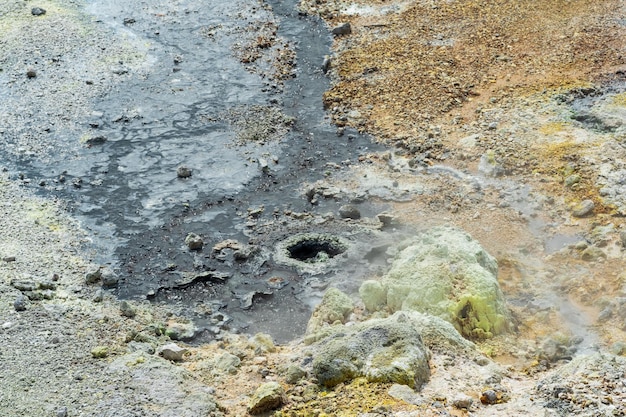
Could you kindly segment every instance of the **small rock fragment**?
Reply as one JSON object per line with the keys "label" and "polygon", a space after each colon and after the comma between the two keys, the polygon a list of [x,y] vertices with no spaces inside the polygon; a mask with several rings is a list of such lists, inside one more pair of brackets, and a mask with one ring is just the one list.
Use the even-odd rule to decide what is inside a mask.
{"label": "small rock fragment", "polygon": [[286,382],[290,384],[294,384],[298,382],[298,381],[306,376],[306,371],[299,366],[295,365],[290,365],[287,370],[285,378]]}
{"label": "small rock fragment", "polygon": [[469,396],[464,394],[461,394],[453,398],[451,402],[453,407],[457,409],[463,409],[468,410],[472,407],[473,403],[473,399]]}
{"label": "small rock fragment", "polygon": [[103,301],[104,297],[104,292],[102,289],[98,289],[95,293],[92,299],[94,303],[95,302],[98,303]]}
{"label": "small rock fragment", "polygon": [[356,220],[361,218],[361,214],[358,208],[352,205],[344,205],[339,208],[339,214],[341,218],[347,218]]}
{"label": "small rock fragment", "polygon": [[595,206],[592,200],[585,200],[575,205],[572,209],[572,215],[579,218],[584,217],[591,215],[595,207]]}
{"label": "small rock fragment", "polygon": [[271,352],[275,352],[276,350],[273,339],[270,335],[262,333],[258,333],[249,339],[250,346],[254,348],[256,354],[261,354]]}
{"label": "small rock fragment", "polygon": [[186,236],[185,241],[185,243],[190,250],[201,250],[204,244],[203,239],[198,235],[194,233],[190,233]]}
{"label": "small rock fragment", "polygon": [[279,408],[285,401],[285,390],[276,382],[270,382],[262,385],[256,390],[249,403],[248,410],[250,414],[255,415]]}
{"label": "small rock fragment", "polygon": [[322,70],[325,75],[331,67],[331,57],[325,54],[322,65]]}
{"label": "small rock fragment", "polygon": [[56,410],[56,417],[67,417],[67,413],[68,413],[67,407],[61,407]]}
{"label": "small rock fragment", "polygon": [[46,14],[46,10],[42,8],[38,7],[33,7],[31,10],[31,14],[34,16],[39,16],[44,15]]}
{"label": "small rock fragment", "polygon": [[183,361],[185,355],[188,351],[188,349],[181,347],[175,343],[171,343],[158,348],[159,355],[165,359],[177,362]]}
{"label": "small rock fragment", "polygon": [[99,266],[93,266],[88,269],[88,270],[85,275],[85,281],[87,284],[91,284],[96,283],[102,278],[102,274],[101,267]]}
{"label": "small rock fragment", "polygon": [[136,311],[134,307],[130,305],[131,304],[126,301],[122,301],[120,304],[120,312],[122,316],[130,318],[134,318],[136,315]]}
{"label": "small rock fragment", "polygon": [[178,178],[188,178],[192,176],[192,169],[186,166],[182,165],[177,168],[177,174]]}
{"label": "small rock fragment", "polygon": [[230,374],[237,374],[237,369],[241,363],[241,359],[235,355],[230,353],[226,352],[216,358],[216,366],[217,368]]}
{"label": "small rock fragment", "polygon": [[95,346],[91,351],[91,353],[92,357],[98,359],[105,358],[109,355],[109,351],[107,347],[105,346]]}
{"label": "small rock fragment", "polygon": [[332,34],[335,35],[346,35],[351,33],[351,26],[349,22],[347,22],[339,25],[332,29]]}
{"label": "small rock fragment", "polygon": [[117,286],[118,282],[119,282],[119,278],[117,274],[109,268],[104,267],[101,271],[101,274],[102,286],[106,288],[111,288]]}
{"label": "small rock fragment", "polygon": [[498,398],[497,393],[493,390],[485,390],[481,395],[480,399],[481,403],[486,404],[484,405],[491,404],[496,404],[498,400]]}
{"label": "small rock fragment", "polygon": [[27,309],[27,305],[29,301],[27,297],[22,294],[21,294],[16,297],[16,298],[14,302],[14,307],[15,311],[24,311]]}
{"label": "small rock fragment", "polygon": [[4,257],[3,256],[2,261],[9,263],[7,262],[14,262],[16,261],[16,257],[14,256],[6,256],[8,257]]}
{"label": "small rock fragment", "polygon": [[35,78],[37,75],[36,71],[33,69],[29,69],[26,74],[28,78]]}

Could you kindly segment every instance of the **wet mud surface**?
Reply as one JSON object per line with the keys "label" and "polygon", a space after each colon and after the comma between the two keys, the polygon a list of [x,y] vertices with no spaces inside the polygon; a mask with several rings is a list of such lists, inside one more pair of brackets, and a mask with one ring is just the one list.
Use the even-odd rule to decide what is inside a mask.
{"label": "wet mud surface", "polygon": [[[147,298],[179,307],[181,315],[194,318],[200,327],[198,338],[211,338],[221,328],[268,332],[283,341],[302,333],[314,302],[313,294],[322,292],[328,278],[317,278],[317,289],[311,289],[309,281],[291,265],[277,265],[273,258],[273,246],[293,234],[305,232],[345,233],[356,244],[369,233],[349,225],[337,215],[314,224],[314,216],[335,212],[343,202],[325,198],[313,206],[301,186],[358,162],[358,157],[378,148],[369,138],[349,130],[340,138],[323,110],[321,96],[330,85],[320,66],[330,45],[329,31],[319,19],[299,15],[293,2],[270,5],[253,2],[215,2],[208,5],[192,1],[173,5],[157,1],[139,5],[109,1],[93,1],[86,8],[98,30],[111,32],[130,52],[109,58],[108,79],[86,63],[78,81],[90,87],[102,76],[102,91],[85,104],[84,114],[72,121],[78,125],[63,138],[58,130],[51,133],[57,144],[10,164],[10,149],[4,148],[9,172],[40,192],[67,201],[68,208],[92,234],[94,262],[112,265],[122,278],[115,292],[121,298]],[[213,246],[228,239],[235,239],[251,253],[234,259],[232,248],[214,252]],[[190,251],[183,242],[189,232],[199,234],[205,243],[201,251]],[[176,175],[178,166],[190,167],[192,176],[181,178]],[[294,213],[303,213],[304,221],[294,220]],[[329,269],[317,275],[333,275],[335,270]],[[19,136],[17,124],[8,127]],[[267,34],[266,44],[260,43],[262,34]],[[344,258],[344,263],[364,261]]]}

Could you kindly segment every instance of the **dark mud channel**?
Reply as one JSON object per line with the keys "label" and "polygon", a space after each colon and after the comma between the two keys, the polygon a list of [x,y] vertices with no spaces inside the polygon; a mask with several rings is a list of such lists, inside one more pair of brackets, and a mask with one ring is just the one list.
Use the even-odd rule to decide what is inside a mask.
{"label": "dark mud channel", "polygon": [[[371,244],[371,236],[335,215],[340,205],[348,203],[340,198],[319,198],[312,205],[301,186],[329,175],[329,165],[344,168],[375,148],[369,139],[349,130],[340,137],[322,107],[322,94],[330,84],[320,68],[331,43],[329,31],[321,21],[297,13],[295,2],[270,1],[271,8],[250,0],[239,2],[128,2],[101,0],[90,2],[87,9],[100,27],[146,46],[145,64],[140,71],[129,71],[123,59],[111,65],[121,81],[93,104],[94,110],[84,124],[91,126],[88,137],[73,158],[53,157],[47,160],[22,160],[13,169],[35,178],[45,178],[55,171],[54,182],[63,186],[38,188],[69,203],[70,210],[93,236],[94,262],[111,265],[121,278],[113,292],[122,299],[145,299],[170,305],[175,314],[193,319],[198,329],[193,338],[199,342],[218,337],[221,331],[268,332],[281,342],[303,334],[314,301],[333,278],[352,288],[367,269],[373,254],[360,250],[333,251],[324,237],[344,236],[348,245]],[[296,53],[292,76],[282,83],[269,75],[273,64],[262,55],[250,66],[242,59],[247,39],[253,39],[271,24],[275,25],[277,43],[286,42]],[[277,261],[276,249],[285,240],[305,233],[318,233],[322,242],[303,242],[294,252],[295,263]],[[202,250],[189,250],[184,241],[189,232],[199,235],[205,241]],[[178,178],[176,169],[183,164],[193,171],[189,178]],[[375,210],[365,201],[353,200],[365,212]],[[257,124],[263,137],[241,135],[254,131]],[[349,272],[350,277],[336,278]]]}

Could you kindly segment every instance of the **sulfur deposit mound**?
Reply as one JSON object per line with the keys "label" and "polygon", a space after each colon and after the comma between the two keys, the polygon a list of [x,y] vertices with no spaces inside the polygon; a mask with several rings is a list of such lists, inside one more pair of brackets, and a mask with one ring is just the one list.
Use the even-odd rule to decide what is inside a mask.
{"label": "sulfur deposit mound", "polygon": [[451,227],[437,227],[421,234],[403,245],[393,262],[391,269],[380,282],[366,281],[359,292],[368,310],[379,310],[385,306],[393,312],[404,310],[413,310],[437,316],[453,324],[462,335],[471,339],[488,338],[507,331],[510,325],[510,319],[501,290],[497,281],[497,262],[468,233]]}
{"label": "sulfur deposit mound", "polygon": [[313,373],[321,385],[331,387],[358,377],[364,377],[371,382],[389,382],[401,384],[417,389],[428,381],[430,373],[429,364],[430,352],[424,345],[420,334],[416,328],[395,317],[384,319],[375,319],[349,327],[345,327],[314,345]]}

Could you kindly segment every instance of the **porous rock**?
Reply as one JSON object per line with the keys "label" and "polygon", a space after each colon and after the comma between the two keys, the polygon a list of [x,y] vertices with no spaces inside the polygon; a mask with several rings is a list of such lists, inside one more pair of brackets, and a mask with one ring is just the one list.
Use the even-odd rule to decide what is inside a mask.
{"label": "porous rock", "polygon": [[590,200],[585,200],[575,205],[572,209],[572,215],[579,218],[588,216],[592,214],[595,207],[594,201]]}
{"label": "porous rock", "polygon": [[368,310],[372,312],[380,310],[386,305],[387,297],[386,289],[380,281],[372,280],[365,280],[359,288],[359,295]]}
{"label": "porous rock", "polygon": [[[464,336],[470,338],[487,338],[507,331],[510,324],[510,318],[503,295],[497,281],[497,262],[468,234],[461,230],[446,226],[440,226],[424,232],[404,244],[394,260],[391,268],[381,281],[386,293],[386,305],[391,311],[412,310],[427,313],[441,318],[451,323]],[[374,307],[375,303],[368,301],[370,307]]]}
{"label": "porous rock", "polygon": [[395,317],[378,320],[371,320],[353,326],[345,327],[313,345],[313,373],[321,385],[332,387],[340,383],[364,376],[369,382],[389,382],[403,384],[415,389],[421,387],[429,378],[430,372],[428,362],[430,354],[425,346],[419,333],[414,327],[398,321]]}
{"label": "porous rock", "polygon": [[158,350],[159,355],[165,359],[177,362],[183,361],[185,355],[188,351],[187,349],[180,346],[175,343],[170,343],[160,347]]}
{"label": "porous rock", "polygon": [[249,339],[249,344],[254,350],[256,354],[261,354],[275,352],[276,350],[273,339],[270,335],[263,333],[258,333]]}
{"label": "porous rock", "polygon": [[345,323],[348,316],[352,311],[354,307],[353,303],[349,296],[334,287],[326,291],[320,304],[314,310],[307,326],[307,334],[313,334],[319,331],[325,326]]}
{"label": "porous rock", "polygon": [[186,166],[179,166],[177,169],[177,177],[180,178],[188,178],[192,176],[192,169]]}
{"label": "porous rock", "polygon": [[341,218],[347,219],[351,219],[356,220],[361,218],[361,214],[359,210],[356,206],[352,205],[344,205],[339,208],[339,214]]}
{"label": "porous rock", "polygon": [[332,29],[332,34],[335,35],[346,35],[351,33],[352,31],[351,26],[349,22],[348,22],[340,24]]}
{"label": "porous rock", "polygon": [[222,353],[224,354],[219,355],[216,359],[216,367],[221,370],[231,374],[236,374],[237,370],[241,363],[241,359],[235,355],[227,352]]}
{"label": "porous rock", "polygon": [[194,233],[190,233],[186,236],[185,241],[185,243],[187,247],[191,250],[201,250],[204,244],[203,239],[198,235]]}
{"label": "porous rock", "polygon": [[281,385],[276,382],[269,382],[259,386],[252,397],[249,402],[248,409],[250,414],[255,415],[279,408],[285,401],[285,392]]}

